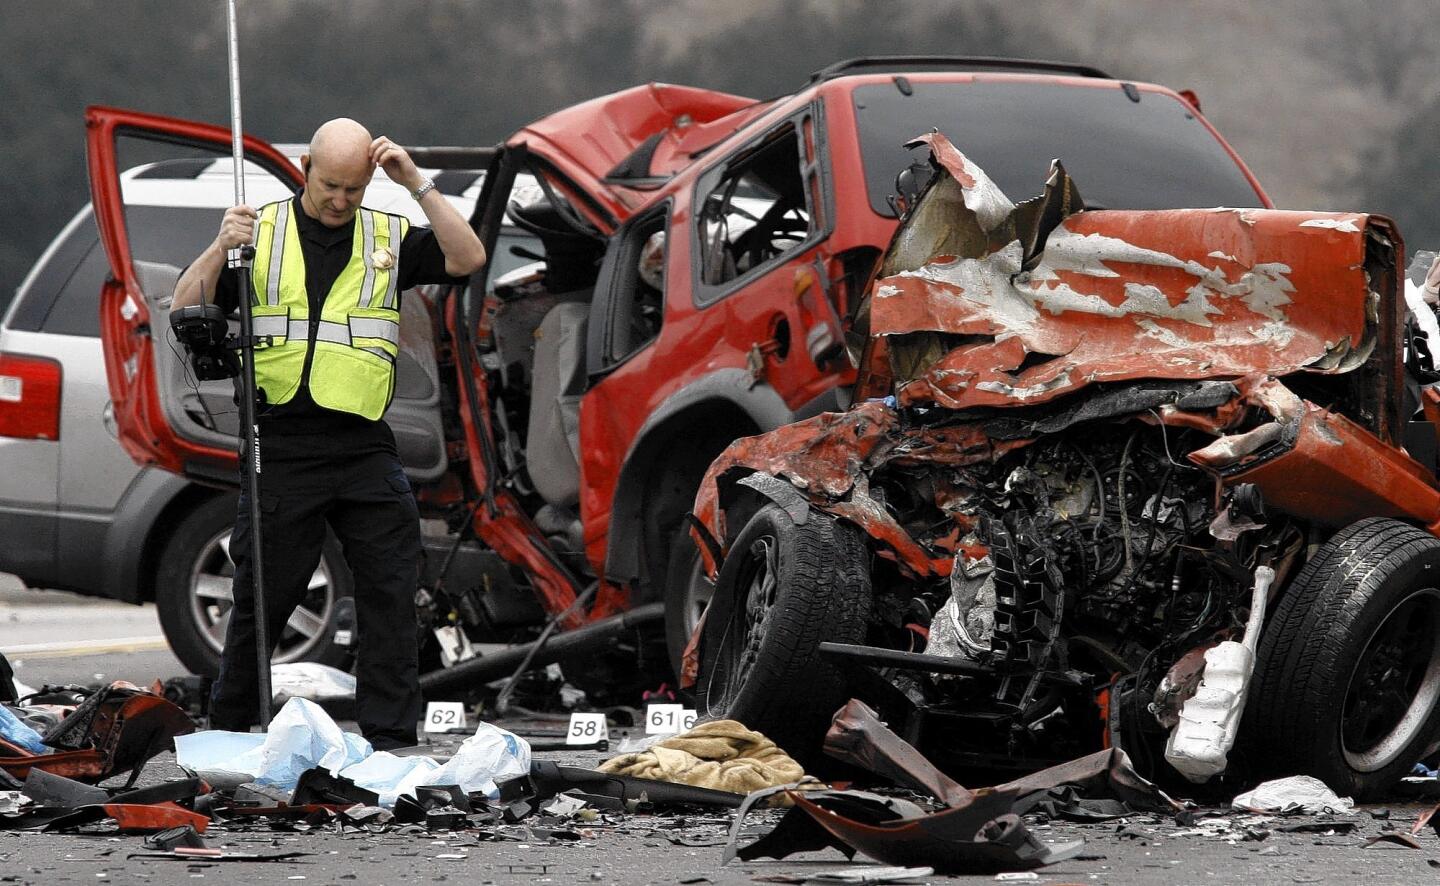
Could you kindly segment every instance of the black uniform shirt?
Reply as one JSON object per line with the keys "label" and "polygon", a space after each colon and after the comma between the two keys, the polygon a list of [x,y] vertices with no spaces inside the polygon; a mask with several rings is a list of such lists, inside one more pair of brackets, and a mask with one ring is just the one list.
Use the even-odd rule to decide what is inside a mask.
{"label": "black uniform shirt", "polygon": [[[372,421],[356,414],[327,409],[315,403],[310,394],[307,374],[292,399],[281,405],[260,405],[258,412],[262,433],[262,452],[266,458],[294,458],[362,455],[379,450],[396,454],[393,434],[383,420]],[[352,256],[355,220],[333,229],[306,214],[298,194],[292,200],[291,216],[295,219],[306,270],[306,285],[310,317],[318,318],[332,286]],[[431,229],[411,225],[401,244],[398,257],[399,275],[397,293],[424,283],[464,283],[463,278],[453,278],[445,271],[445,257]],[[218,280],[214,302],[228,313],[238,308],[237,273],[225,267]]]}

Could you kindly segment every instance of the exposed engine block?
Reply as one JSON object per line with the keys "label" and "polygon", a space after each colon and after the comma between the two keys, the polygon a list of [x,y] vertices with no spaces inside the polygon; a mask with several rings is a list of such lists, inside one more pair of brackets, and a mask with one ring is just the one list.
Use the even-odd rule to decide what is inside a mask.
{"label": "exposed engine block", "polygon": [[984,558],[960,554],[951,576],[951,597],[936,615],[930,633],[928,652],[963,656],[993,664],[1000,673],[1049,667],[1106,673],[1134,669],[1161,641],[1196,627],[1217,610],[1212,579],[1203,553],[1211,546],[1207,528],[1213,515],[1213,481],[1199,469],[1173,458],[1163,428],[1131,425],[1076,428],[1063,436],[1028,447],[994,465],[969,469],[964,481],[973,492],[961,509],[975,528],[969,541],[990,551]]}

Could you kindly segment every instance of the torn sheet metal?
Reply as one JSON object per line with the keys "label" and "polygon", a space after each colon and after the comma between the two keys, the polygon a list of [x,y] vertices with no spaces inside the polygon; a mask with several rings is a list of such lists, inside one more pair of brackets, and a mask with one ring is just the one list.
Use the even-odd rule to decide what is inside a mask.
{"label": "torn sheet metal", "polygon": [[1013,813],[1001,812],[1013,803],[1013,794],[989,790],[978,793],[973,804],[915,818],[884,820],[855,819],[829,807],[832,799],[822,794],[792,794],[798,811],[808,814],[836,838],[882,862],[895,865],[932,867],[939,873],[989,873],[1037,868],[1076,856],[1085,844],[1081,841],[1049,845],[1037,839]]}
{"label": "torn sheet metal", "polygon": [[[904,786],[924,791],[952,807],[970,802],[974,794],[942,773],[912,746],[888,728],[865,702],[853,699],[838,711],[826,736],[824,747],[827,755],[896,781]],[[1085,797],[1118,799],[1137,811],[1175,812],[1185,808],[1135,771],[1126,754],[1118,748],[1111,748],[1055,766],[989,789],[1023,796],[1064,786],[1077,787]]]}
{"label": "torn sheet metal", "polygon": [[1292,405],[1270,410],[1276,419],[1240,434],[1221,436],[1211,444],[1189,454],[1190,460],[1224,477],[1228,485],[1251,482],[1264,490],[1267,506],[1314,520],[1322,525],[1340,527],[1369,516],[1387,516],[1415,520],[1430,528],[1440,520],[1440,495],[1425,469],[1397,447],[1389,446],[1345,416],[1301,400],[1273,381],[1270,391],[1283,391]]}
{"label": "torn sheet metal", "polygon": [[[974,165],[938,133],[925,137],[938,171],[892,243],[868,301],[869,335],[886,339],[899,402],[959,408],[1041,402],[1090,384],[1142,378],[1192,379],[1240,376],[1262,368],[1275,376],[1303,370],[1337,373],[1362,358],[1374,337],[1374,303],[1364,267],[1370,218],[1364,214],[1217,209],[1085,211],[1077,195],[1067,200],[1037,198],[1035,209],[1022,213]],[[1047,191],[1074,191],[1059,165],[1051,168]]]}
{"label": "torn sheet metal", "polygon": [[25,778],[34,767],[72,779],[97,780],[128,770],[134,774],[150,758],[173,747],[174,737],[194,732],[194,724],[180,708],[162,698],[125,683],[116,683],[92,694],[70,714],[43,736],[46,745],[57,750],[52,753],[36,755],[0,739],[0,768],[14,778]]}
{"label": "torn sheet metal", "polygon": [[795,806],[772,831],[749,845],[739,846],[736,842],[748,805],[737,815],[723,859],[786,858],[797,853],[833,848],[852,858],[857,851],[884,863],[908,867],[933,867],[938,874],[983,873],[1032,869],[1073,857],[1085,846],[1083,840],[1051,845],[1038,840],[1010,810],[1016,794],[995,789],[985,789],[973,794],[969,803],[931,813],[906,800],[854,790],[787,792]]}
{"label": "torn sheet metal", "polygon": [[787,481],[826,511],[863,527],[884,546],[881,552],[915,575],[946,575],[950,573],[956,540],[940,540],[933,550],[917,541],[869,491],[864,479],[878,467],[891,462],[964,465],[975,461],[988,461],[1026,444],[1025,440],[993,440],[980,425],[905,429],[895,408],[879,400],[863,403],[844,413],[828,413],[731,444],[711,466],[701,486],[695,508],[696,517],[715,538],[727,538],[727,529],[723,506],[736,480],[760,471]]}
{"label": "torn sheet metal", "polygon": [[1026,788],[1010,785],[969,791],[940,772],[912,747],[889,730],[862,701],[852,700],[837,713],[824,747],[827,754],[938,798],[945,807],[933,812],[901,798],[885,797],[860,791],[785,791],[796,806],[773,831],[746,847],[735,846],[740,822],[757,800],[750,798],[738,815],[724,859],[784,858],[793,853],[832,847],[851,855],[855,849],[886,864],[933,867],[939,873],[984,873],[1032,869],[1075,856],[1083,847],[1083,841],[1047,846],[1028,831],[1013,810]]}
{"label": "torn sheet metal", "polygon": [[828,756],[889,779],[903,786],[929,794],[948,806],[959,806],[973,801],[974,794],[942,772],[912,746],[896,735],[880,720],[872,709],[859,700],[852,699],[837,712],[826,735],[823,749]]}

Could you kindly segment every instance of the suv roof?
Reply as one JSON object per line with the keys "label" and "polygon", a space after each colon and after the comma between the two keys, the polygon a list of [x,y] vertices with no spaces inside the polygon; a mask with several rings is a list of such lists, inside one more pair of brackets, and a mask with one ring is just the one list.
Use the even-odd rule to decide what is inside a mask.
{"label": "suv roof", "polygon": [[[1101,204],[1134,208],[1187,205],[1207,199],[1229,205],[1271,205],[1252,174],[1202,115],[1192,98],[1158,84],[1114,79],[1097,68],[1071,63],[976,57],[904,56],[851,59],[820,70],[795,92],[765,100],[664,83],[644,84],[572,105],[527,125],[507,139],[507,146],[542,151],[561,172],[583,185],[610,216],[595,218],[607,229],[649,203],[668,182],[705,165],[711,152],[722,152],[818,98],[828,110],[845,116],[867,108],[884,145],[871,141],[866,155],[889,154],[881,170],[866,169],[872,205],[878,214],[894,217],[879,186],[908,164],[902,144],[936,126],[977,157],[1003,185],[1018,166],[1017,184],[1028,186],[1035,169],[1043,170],[1057,154],[1080,173]],[[1159,141],[1182,150],[1165,171],[1146,167],[1145,146]],[[1132,205],[1135,189],[1123,187],[1126,180],[1175,181],[1177,186]],[[1196,195],[1186,184],[1220,176],[1230,178],[1222,192]],[[1146,135],[1135,140],[1139,155],[1113,157],[1107,146],[1122,143],[1132,130]],[[986,156],[985,141],[1023,149]],[[930,102],[941,116],[915,111]],[[959,104],[938,92],[965,93]],[[1087,152],[1089,156],[1072,165],[1072,156]],[[894,127],[887,112],[905,121]],[[1188,130],[1206,129],[1204,140]],[[867,104],[861,91],[878,101]]]}
{"label": "suv roof", "polygon": [[1074,63],[1004,57],[939,55],[903,55],[899,56],[862,56],[836,62],[812,73],[807,86],[842,76],[863,73],[900,73],[907,69],[930,71],[1001,71],[1056,74],[1111,79],[1115,79],[1096,67]]}

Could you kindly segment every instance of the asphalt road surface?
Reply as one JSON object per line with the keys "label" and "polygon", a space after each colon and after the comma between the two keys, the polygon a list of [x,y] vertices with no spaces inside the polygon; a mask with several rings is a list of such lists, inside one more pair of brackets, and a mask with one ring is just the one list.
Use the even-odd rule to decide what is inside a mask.
{"label": "asphalt road surface", "polygon": [[[273,863],[184,861],[126,858],[146,851],[140,837],[98,830],[89,836],[0,831],[0,883],[132,883],[277,882],[399,884],[446,882],[473,884],[737,884],[798,878],[855,866],[834,850],[772,861],[718,865],[728,813],[679,816],[626,815],[571,826],[579,840],[549,841],[517,831],[498,843],[477,832],[452,833],[336,831],[332,824],[303,832],[216,825],[207,835],[211,846],[252,853],[304,852],[295,860]],[[1309,817],[1257,820],[1224,813],[1229,828],[1177,826],[1173,820],[1146,816],[1092,825],[1057,823],[1032,828],[1043,841],[1058,842],[1082,837],[1088,842],[1082,857],[1039,871],[1032,884],[1221,884],[1362,883],[1371,886],[1440,882],[1440,836],[1427,826],[1418,837],[1420,851],[1382,843],[1366,849],[1367,840],[1392,827],[1406,832],[1428,803],[1398,802],[1362,807],[1349,833],[1341,826],[1316,832],[1282,832],[1279,827],[1315,821]],[[143,685],[184,672],[166,648],[152,608],[97,602],[67,594],[31,592],[0,575],[0,645],[25,684],[88,683],[125,679]],[[182,775],[168,753],[153,760],[141,776],[142,785]],[[597,753],[537,754],[577,765],[595,765],[602,757]],[[996,882],[994,876],[928,877],[928,882]],[[434,746],[435,753],[447,753],[459,739],[445,737]]]}

